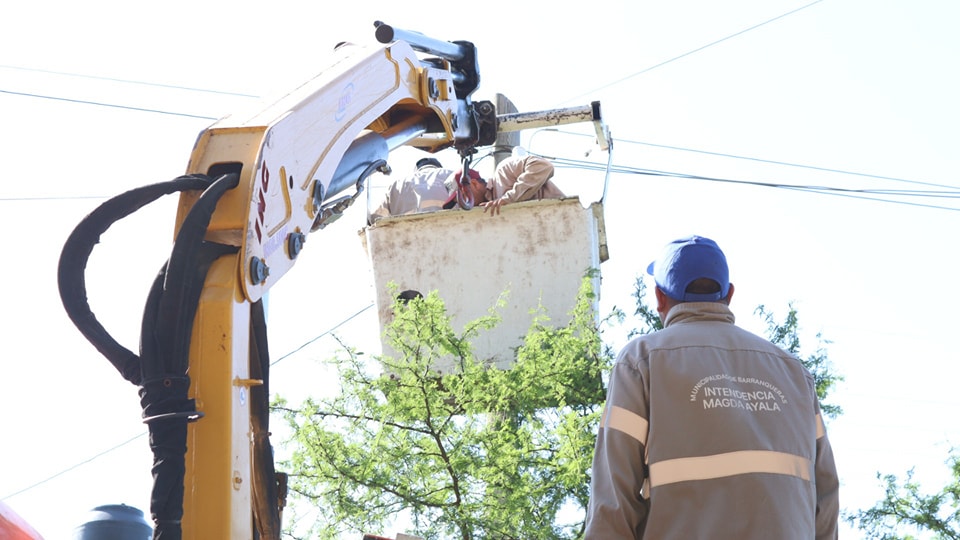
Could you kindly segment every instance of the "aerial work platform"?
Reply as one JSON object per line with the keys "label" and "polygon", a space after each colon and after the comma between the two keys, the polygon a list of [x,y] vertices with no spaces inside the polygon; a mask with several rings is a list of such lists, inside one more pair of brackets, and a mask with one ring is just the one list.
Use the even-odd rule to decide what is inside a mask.
{"label": "aerial work platform", "polygon": [[[585,208],[576,197],[563,199],[522,202],[503,206],[499,216],[492,216],[479,208],[387,217],[361,231],[366,250],[371,259],[384,355],[393,354],[383,339],[383,330],[392,319],[391,283],[395,283],[398,291],[413,290],[425,295],[436,289],[445,303],[455,331],[460,333],[466,324],[488,314],[501,295],[506,292],[505,305],[498,312],[503,320],[494,329],[483,331],[473,343],[476,358],[503,369],[510,368],[514,359],[514,350],[520,345],[533,320],[533,311],[541,305],[554,327],[566,326],[584,276],[608,258],[601,203],[596,202]],[[446,373],[453,369],[452,359],[435,368]],[[593,279],[595,292],[599,294],[599,273]]]}

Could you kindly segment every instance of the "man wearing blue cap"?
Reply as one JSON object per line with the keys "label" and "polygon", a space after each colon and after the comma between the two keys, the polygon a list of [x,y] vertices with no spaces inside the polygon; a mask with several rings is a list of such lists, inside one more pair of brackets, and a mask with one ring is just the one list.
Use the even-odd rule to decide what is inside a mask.
{"label": "man wearing blue cap", "polygon": [[632,539],[836,539],[839,509],[837,472],[821,417],[813,378],[799,360],[768,341],[735,326],[729,303],[734,293],[725,256],[713,240],[697,236],[674,240],[648,269],[656,281],[657,309],[665,329],[631,340],[620,353],[610,375],[606,405],[602,416],[594,457],[585,536],[587,540]]}

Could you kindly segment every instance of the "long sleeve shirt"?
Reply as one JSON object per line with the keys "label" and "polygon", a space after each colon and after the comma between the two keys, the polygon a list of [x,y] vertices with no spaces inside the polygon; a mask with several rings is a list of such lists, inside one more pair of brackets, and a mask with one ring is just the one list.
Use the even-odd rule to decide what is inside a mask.
{"label": "long sleeve shirt", "polygon": [[526,156],[512,157],[500,163],[497,168],[494,175],[488,182],[487,188],[491,193],[491,199],[502,199],[510,203],[532,200],[564,198],[563,192],[550,180],[554,174],[554,165],[548,160],[535,156]]}
{"label": "long sleeve shirt", "polygon": [[413,175],[398,180],[392,183],[378,207],[372,210],[368,216],[368,223],[373,223],[383,217],[436,211],[441,210],[448,196],[448,192],[445,182],[448,178],[452,178],[454,171],[429,165],[417,170]]}

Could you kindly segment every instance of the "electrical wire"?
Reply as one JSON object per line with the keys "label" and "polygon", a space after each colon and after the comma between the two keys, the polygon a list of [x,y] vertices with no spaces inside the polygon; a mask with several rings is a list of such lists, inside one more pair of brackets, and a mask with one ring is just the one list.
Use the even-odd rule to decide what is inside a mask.
{"label": "electrical wire", "polygon": [[[621,83],[640,75],[661,67],[761,27],[799,12],[823,1],[817,0],[810,3],[734,33],[671,58],[566,100],[560,103],[569,102]],[[247,94],[148,82],[56,71],[7,65],[0,65],[0,68],[38,72],[66,76],[110,81],[131,84],[149,86],[254,98],[258,97]],[[210,120],[215,120],[218,118],[162,110],[133,107],[107,103],[12,91],[0,89],[1,93],[84,104],[110,107],[177,116]]]}
{"label": "electrical wire", "polygon": [[568,99],[560,103],[565,103],[579,99],[623,82],[691,55],[709,48],[758,28],[799,12],[823,1],[824,0],[816,0],[810,3],[739,31],[735,33],[696,48],[679,55],[653,65],[591,90]]}
{"label": "electrical wire", "polygon": [[[852,175],[883,180],[930,186],[935,187],[942,187],[952,189],[960,189],[956,186],[910,180],[901,178],[865,173],[853,172],[830,168],[792,163],[753,157],[744,156],[666,145],[623,139],[617,139],[618,143],[634,144],[666,149],[710,155],[777,165],[793,167],[847,175]],[[565,133],[576,134],[572,132]]]}
{"label": "electrical wire", "polygon": [[[558,168],[568,168],[592,171],[606,171],[615,173],[678,178],[786,189],[862,199],[867,200],[953,211],[960,211],[960,208],[917,203],[881,198],[881,196],[900,197],[924,197],[945,199],[960,198],[960,187],[850,171],[778,161],[700,150],[621,139],[615,139],[616,143],[638,144],[680,151],[692,152],[734,159],[739,159],[826,172],[918,185],[946,188],[942,190],[906,190],[867,188],[846,188],[830,186],[802,185],[730,179],[638,168],[618,165],[612,166],[593,161],[579,160],[541,154],[532,151],[529,153],[551,160]],[[592,135],[553,128],[546,128],[542,130],[567,135],[592,138]]]}
{"label": "electrical wire", "polygon": [[6,69],[40,73],[51,74],[61,76],[99,80],[135,85],[181,90],[195,92],[251,98],[258,98],[258,96],[241,93],[184,86],[116,78],[50,70],[8,65],[0,65],[0,69]]}
{"label": "electrical wire", "polygon": [[[960,188],[952,188],[945,190],[910,190],[863,188],[846,188],[830,186],[788,184],[773,182],[738,180],[664,171],[623,166],[616,166],[613,171],[624,174],[634,174],[652,176],[658,176],[739,184],[802,190],[808,191],[839,192],[880,195],[945,198],[960,198]],[[586,161],[558,158],[549,158],[556,164],[562,167],[596,171],[606,169],[602,164]]]}
{"label": "electrical wire", "polygon": [[0,500],[6,500],[38,487],[63,475],[77,468],[93,461],[105,455],[115,451],[130,443],[147,435],[147,430],[137,435],[97,454],[85,460],[80,462],[46,478],[3,497]]}
{"label": "electrical wire", "polygon": [[91,105],[153,113],[184,117],[208,120],[217,120],[218,118],[214,117],[154,109],[145,108],[116,104],[52,96],[30,93],[19,92],[0,89],[0,93],[37,98],[81,104]]}
{"label": "electrical wire", "polygon": [[[652,176],[723,183],[790,190],[846,197],[865,200],[951,211],[960,211],[960,208],[920,203],[883,198],[880,196],[915,197],[945,198],[947,199],[960,198],[960,189],[945,191],[935,191],[846,188],[826,186],[786,184],[782,183],[731,179],[622,166],[614,166],[610,171],[614,173]],[[606,166],[594,162],[556,158],[549,158],[554,162],[554,166],[593,171],[604,171]]]}
{"label": "electrical wire", "polygon": [[[960,187],[952,185],[927,182],[860,172],[780,161],[732,154],[667,145],[618,138],[614,141],[618,144],[633,144],[678,151],[708,155],[756,162],[831,173],[869,178],[911,184],[945,188],[951,190],[960,190]],[[594,135],[587,134],[553,128],[546,128],[541,131],[549,131],[560,134],[594,139]],[[561,158],[543,155],[543,157],[553,160],[557,160]]]}
{"label": "electrical wire", "polygon": [[334,326],[311,339],[307,341],[295,349],[283,355],[270,363],[271,367],[277,364],[281,361],[295,354],[321,338],[333,332],[346,323],[355,318],[367,310],[373,307],[375,305],[372,301],[370,304],[362,308],[355,313]]}

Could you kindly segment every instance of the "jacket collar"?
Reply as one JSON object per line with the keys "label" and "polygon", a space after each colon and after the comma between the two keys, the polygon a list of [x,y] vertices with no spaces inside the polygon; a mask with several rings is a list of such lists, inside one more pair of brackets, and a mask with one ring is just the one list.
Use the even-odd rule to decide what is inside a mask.
{"label": "jacket collar", "polygon": [[679,304],[670,309],[664,322],[664,328],[668,327],[673,324],[678,324],[690,322],[699,322],[703,321],[724,322],[732,324],[736,321],[733,313],[726,304],[715,302],[688,302]]}

